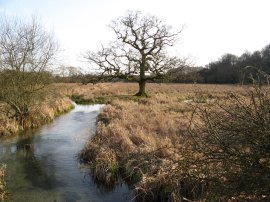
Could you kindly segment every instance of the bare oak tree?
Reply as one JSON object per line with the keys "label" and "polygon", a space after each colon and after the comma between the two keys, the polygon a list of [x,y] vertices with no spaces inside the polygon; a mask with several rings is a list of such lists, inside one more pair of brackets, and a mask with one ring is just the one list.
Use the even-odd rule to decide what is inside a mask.
{"label": "bare oak tree", "polygon": [[139,12],[129,12],[126,16],[118,18],[115,22],[114,20],[110,26],[116,35],[117,39],[106,48],[102,46],[102,49],[98,52],[88,52],[83,56],[92,64],[97,65],[102,75],[110,75],[113,77],[135,81],[139,83],[139,90],[136,95],[139,96],[146,96],[145,88],[146,82],[150,80],[161,79],[163,78],[167,70],[174,68],[178,68],[184,65],[184,61],[176,57],[167,57],[167,47],[174,45],[181,30],[177,32],[172,32],[171,27],[163,23],[164,22],[155,16],[143,15]]}
{"label": "bare oak tree", "polygon": [[29,108],[36,100],[40,95],[40,91],[48,82],[49,74],[47,71],[54,57],[57,50],[57,45],[54,39],[50,33],[46,32],[36,18],[34,17],[30,20],[23,21],[17,18],[2,17],[0,24],[0,101],[6,103],[12,110],[12,116],[16,118],[23,128],[25,119],[29,113]]}

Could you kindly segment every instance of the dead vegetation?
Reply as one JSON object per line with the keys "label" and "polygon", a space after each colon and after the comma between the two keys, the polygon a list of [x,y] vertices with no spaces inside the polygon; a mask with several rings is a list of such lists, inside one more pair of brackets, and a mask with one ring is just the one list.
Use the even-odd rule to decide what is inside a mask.
{"label": "dead vegetation", "polygon": [[69,110],[73,107],[69,99],[56,88],[52,85],[44,89],[46,96],[43,96],[36,100],[36,102],[31,104],[31,108],[29,109],[29,113],[26,120],[23,121],[24,129],[13,114],[12,110],[9,106],[4,103],[0,103],[0,136],[6,136],[15,134],[19,132],[20,130],[30,128],[35,128],[41,125],[50,121],[59,114]]}
{"label": "dead vegetation", "polygon": [[[234,92],[236,93],[241,92],[247,87],[238,86],[234,85],[222,85],[200,84],[164,84],[148,83],[147,88],[149,93],[149,97],[153,98],[154,97],[163,95],[163,98],[157,98],[162,100],[168,103],[169,99],[174,99],[182,101],[186,101],[190,100],[197,99],[196,102],[208,102],[212,100],[216,96],[223,96],[227,93]],[[109,103],[113,100],[117,99],[130,101],[131,100],[137,101],[142,99],[132,95],[137,92],[138,84],[134,83],[120,83],[99,83],[94,85],[90,84],[86,85],[78,84],[54,84],[59,88],[63,88],[64,93],[68,95],[77,97],[86,103]]]}
{"label": "dead vegetation", "polygon": [[270,149],[269,145],[270,139],[270,98],[268,89],[262,89],[256,86],[250,90],[244,95],[231,94],[222,102],[218,102],[213,106],[205,108],[197,108],[196,114],[199,118],[200,122],[196,121],[192,122],[193,126],[188,134],[192,138],[190,151],[191,157],[198,153],[201,155],[199,159],[194,159],[192,164],[197,165],[196,174],[204,173],[205,178],[211,182],[207,193],[208,197],[213,197],[222,198],[226,200],[233,198],[238,201],[244,201],[248,200],[253,201],[265,201],[269,200],[270,187],[269,186],[270,178],[269,174],[270,170]]}
{"label": "dead vegetation", "polygon": [[4,177],[5,179],[5,165],[2,165],[0,168],[0,202],[6,201],[5,200],[7,196],[6,189],[5,191],[6,183]]}
{"label": "dead vegetation", "polygon": [[[254,172],[247,176],[247,172],[253,163],[247,160],[255,159],[265,162],[269,162],[269,151],[261,149],[255,137],[259,135],[263,138],[269,138],[267,130],[260,131],[262,123],[269,125],[269,109],[264,107],[270,105],[265,96],[263,101],[254,95],[261,95],[245,87],[218,85],[186,85],[164,84],[149,84],[151,98],[132,99],[123,99],[123,95],[133,94],[133,84],[117,84],[100,84],[96,86],[83,86],[73,89],[73,93],[78,93],[87,99],[95,99],[95,96],[103,96],[110,99],[109,103],[99,115],[96,135],[90,139],[85,148],[80,155],[81,159],[92,167],[94,178],[109,187],[118,182],[120,176],[135,190],[137,201],[196,201],[200,200],[217,201],[243,201],[248,200],[255,201],[267,199],[269,176],[261,173],[269,173],[269,164],[258,164],[264,167],[263,172]],[[224,144],[232,144],[227,146],[240,155],[227,156],[222,140],[226,140]],[[244,160],[250,164],[245,164],[237,158],[245,155],[242,150],[255,155]],[[239,148],[250,140],[249,144],[258,145],[253,148]],[[249,121],[256,120],[264,115],[263,122],[256,122],[256,127]],[[243,182],[237,188],[230,183],[236,183]],[[262,154],[255,152],[259,151],[264,153],[264,157],[256,158]],[[256,180],[252,180],[255,176],[261,176]],[[253,97],[246,92],[253,92]],[[264,112],[258,115],[258,110]],[[92,89],[94,95],[90,94]]]}

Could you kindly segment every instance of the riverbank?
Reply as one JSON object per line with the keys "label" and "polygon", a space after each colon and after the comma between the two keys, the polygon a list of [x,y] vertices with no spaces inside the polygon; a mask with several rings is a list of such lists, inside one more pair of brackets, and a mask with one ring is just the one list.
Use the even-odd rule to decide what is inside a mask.
{"label": "riverbank", "polygon": [[[32,104],[29,110],[29,114],[25,120],[24,129],[32,128],[36,128],[40,126],[45,123],[47,123],[53,120],[55,116],[57,116],[62,113],[66,112],[73,108],[73,106],[69,98],[65,94],[61,93],[59,89],[52,85],[46,89],[46,96],[40,101]],[[5,103],[0,103],[0,137],[5,137],[20,133],[18,132],[22,131],[22,129],[18,122],[15,118],[10,117],[10,111]]]}
{"label": "riverbank", "polygon": [[[229,112],[244,106],[250,106],[250,110],[244,110],[251,113],[254,109],[246,99],[248,87],[244,87],[228,85],[203,85],[149,84],[147,87],[150,98],[138,98],[131,95],[136,92],[137,84],[115,83],[113,84],[100,84],[96,86],[82,86],[72,91],[77,95],[88,100],[100,99],[107,100],[107,106],[103,109],[98,118],[96,134],[88,142],[85,148],[80,152],[80,158],[92,168],[92,175],[94,179],[100,182],[105,186],[112,186],[118,183],[120,178],[125,180],[134,191],[138,201],[172,201],[195,200],[206,198],[213,201],[220,200],[242,200],[237,198],[241,192],[223,193],[226,189],[234,191],[233,187],[222,187],[220,179],[228,177],[231,172],[226,173],[223,166],[225,158],[215,162],[209,161],[206,150],[199,151],[194,147],[194,139],[198,140],[204,127],[208,128],[202,114],[194,114],[194,109],[207,110],[220,111],[215,115],[215,120],[225,121]],[[230,122],[234,128],[230,129],[237,131],[239,126],[238,121],[231,118],[235,122]],[[224,156],[221,151],[225,148],[221,145],[217,145],[217,155]],[[248,113],[241,120],[241,124],[249,124]],[[243,200],[248,199],[249,195],[242,191]],[[265,199],[263,194],[252,199]],[[222,129],[218,129],[222,132],[218,139],[224,139]],[[221,109],[218,105],[233,107]],[[212,148],[204,141],[206,149]],[[232,164],[232,168],[240,165]],[[238,101],[243,105],[237,106]],[[258,101],[256,97],[256,107]]]}

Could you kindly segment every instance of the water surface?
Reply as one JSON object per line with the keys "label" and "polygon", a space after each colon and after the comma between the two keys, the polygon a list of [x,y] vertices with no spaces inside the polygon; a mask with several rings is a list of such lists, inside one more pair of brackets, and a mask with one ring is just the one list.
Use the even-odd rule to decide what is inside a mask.
{"label": "water surface", "polygon": [[17,137],[7,140],[1,140],[0,145],[0,161],[7,165],[6,179],[11,201],[26,202],[43,202],[48,201],[52,202],[95,201],[129,201],[131,197],[130,192],[126,185],[117,186],[114,190],[109,191],[97,186],[92,180],[88,168],[83,168],[78,161],[77,156],[79,152],[84,146],[87,139],[94,134],[96,118],[102,105],[94,105],[90,106],[80,105],[76,105],[72,111],[57,118],[51,123],[46,125],[35,131],[29,131]]}

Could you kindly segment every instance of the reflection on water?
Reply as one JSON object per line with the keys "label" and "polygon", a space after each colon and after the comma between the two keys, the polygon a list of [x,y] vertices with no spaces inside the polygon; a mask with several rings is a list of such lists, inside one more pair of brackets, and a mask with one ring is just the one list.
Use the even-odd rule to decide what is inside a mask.
{"label": "reflection on water", "polygon": [[102,105],[84,106],[78,105],[69,113],[61,116],[55,119],[54,122],[34,131],[29,131],[22,135],[8,140],[1,140],[0,147],[0,162],[7,164],[7,175],[6,177],[8,189],[12,201],[18,201],[37,202],[41,201],[60,202],[87,201],[130,201],[131,197],[131,193],[125,185],[118,186],[112,191],[102,189],[95,184],[90,177],[88,168],[82,169],[78,161],[76,156],[83,147],[86,140],[95,132],[95,124],[96,118]]}

